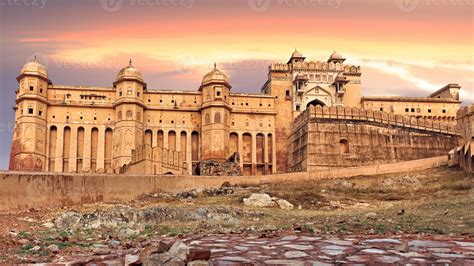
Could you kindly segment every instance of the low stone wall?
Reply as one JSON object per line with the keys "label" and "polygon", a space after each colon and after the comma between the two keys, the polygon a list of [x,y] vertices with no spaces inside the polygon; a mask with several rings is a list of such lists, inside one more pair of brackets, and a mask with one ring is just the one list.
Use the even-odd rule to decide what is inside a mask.
{"label": "low stone wall", "polygon": [[66,174],[11,172],[0,172],[0,212],[13,211],[47,207],[68,206],[98,202],[112,202],[132,200],[144,195],[155,192],[165,192],[174,193],[187,190],[220,187],[226,180],[232,184],[250,184],[273,183],[287,181],[303,181],[330,178],[351,177],[363,175],[373,175],[402,172],[432,168],[447,164],[448,156],[439,157],[399,163],[332,170],[308,173],[304,172],[275,175],[259,176],[206,177],[201,176],[131,175],[97,174]]}

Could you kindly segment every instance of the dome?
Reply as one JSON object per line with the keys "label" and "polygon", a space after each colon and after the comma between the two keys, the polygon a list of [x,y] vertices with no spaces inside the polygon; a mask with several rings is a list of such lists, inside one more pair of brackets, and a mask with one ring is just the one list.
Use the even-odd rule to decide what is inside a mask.
{"label": "dome", "polygon": [[35,59],[34,59],[23,66],[20,72],[20,75],[30,74],[33,75],[39,75],[47,79],[48,77],[48,73],[46,67],[37,61],[36,57]]}
{"label": "dome", "polygon": [[335,51],[331,54],[331,55],[328,61],[328,62],[333,61],[343,61],[346,59],[344,58]]}
{"label": "dome", "polygon": [[144,82],[143,76],[141,72],[136,68],[132,66],[132,63],[130,59],[129,65],[126,67],[120,70],[118,74],[117,75],[117,80],[128,79],[136,79],[140,81]]}
{"label": "dome", "polygon": [[222,71],[218,69],[217,69],[216,65],[214,65],[214,69],[208,73],[203,77],[202,84],[209,83],[207,82],[215,81],[229,83],[229,81],[227,75]]}
{"label": "dome", "polygon": [[291,57],[294,58],[302,58],[303,56],[300,52],[295,49],[295,51],[293,52]]}

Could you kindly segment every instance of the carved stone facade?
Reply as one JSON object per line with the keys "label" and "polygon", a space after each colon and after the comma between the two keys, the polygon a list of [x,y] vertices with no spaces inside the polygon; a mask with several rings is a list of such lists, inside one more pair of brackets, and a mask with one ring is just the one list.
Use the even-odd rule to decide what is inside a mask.
{"label": "carved stone facade", "polygon": [[[156,174],[169,172],[174,173],[185,167],[188,174],[192,174],[200,162],[205,160],[224,161],[236,152],[241,155],[240,166],[244,175],[261,175],[273,173],[284,173],[288,171],[289,139],[292,129],[292,122],[310,106],[347,107],[363,107],[368,101],[361,98],[361,67],[344,64],[345,59],[334,52],[326,62],[308,61],[296,50],[287,63],[274,63],[269,68],[268,80],[263,86],[260,94],[234,93],[227,75],[216,67],[204,76],[201,85],[196,91],[160,90],[148,88],[142,73],[130,64],[120,71],[111,88],[53,85],[44,66],[35,60],[26,64],[17,79],[19,83],[15,109],[15,126],[10,159],[10,170],[63,172],[68,173],[97,172],[118,173],[129,168],[129,171]],[[422,105],[429,106],[440,117],[452,117],[452,110],[459,108],[458,89],[448,85],[431,98],[417,98]],[[158,156],[165,151],[180,156],[170,164],[169,157]],[[441,111],[449,103],[448,113]],[[171,171],[162,165],[176,169]],[[398,98],[391,98],[396,103]]]}

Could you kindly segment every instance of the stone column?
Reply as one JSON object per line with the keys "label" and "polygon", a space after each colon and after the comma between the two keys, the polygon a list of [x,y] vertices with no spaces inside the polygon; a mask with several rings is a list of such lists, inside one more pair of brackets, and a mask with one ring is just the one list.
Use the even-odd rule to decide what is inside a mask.
{"label": "stone column", "polygon": [[84,127],[84,142],[83,161],[83,171],[86,172],[90,171],[91,167],[91,140],[92,135],[91,128],[89,127]]}
{"label": "stone column", "polygon": [[158,146],[158,131],[153,131],[152,129],[152,147],[154,147]]}
{"label": "stone column", "polygon": [[276,147],[276,138],[274,133],[272,133],[272,165],[272,174],[275,173],[276,173],[277,165],[276,166],[277,162]]}
{"label": "stone column", "polygon": [[64,136],[64,126],[60,126],[58,127],[57,128],[57,134],[55,160],[55,172],[63,172],[63,165],[64,161],[63,156]]}
{"label": "stone column", "polygon": [[97,155],[97,159],[96,163],[97,165],[97,169],[95,170],[101,169],[105,171],[105,129],[103,126],[98,128],[98,140]]}
{"label": "stone column", "polygon": [[163,148],[165,149],[169,149],[169,144],[168,140],[169,138],[169,130],[163,130],[163,143],[164,141]]}
{"label": "stone column", "polygon": [[238,152],[240,156],[240,165],[242,172],[243,170],[243,134],[239,132],[237,133],[238,135]]}
{"label": "stone column", "polygon": [[263,174],[269,174],[270,171],[269,166],[269,159],[268,138],[268,134],[264,134],[264,169],[265,173]]}
{"label": "stone column", "polygon": [[69,160],[69,172],[77,173],[77,141],[78,127],[74,126],[75,127],[71,127],[70,153]]}
{"label": "stone column", "polygon": [[256,137],[256,133],[252,133],[252,143],[251,147],[252,167],[252,175],[256,175],[257,171],[257,152]]}
{"label": "stone column", "polygon": [[192,175],[192,137],[191,132],[186,132],[187,141],[186,146],[187,146],[186,153],[186,159],[188,171],[189,174]]}

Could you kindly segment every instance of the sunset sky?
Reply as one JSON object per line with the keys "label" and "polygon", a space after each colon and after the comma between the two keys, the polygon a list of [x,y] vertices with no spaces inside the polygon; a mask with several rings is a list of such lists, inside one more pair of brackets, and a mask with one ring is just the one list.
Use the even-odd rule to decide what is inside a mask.
{"label": "sunset sky", "polygon": [[474,8],[472,0],[221,0],[26,0],[0,0],[0,85],[3,102],[0,106],[0,169],[7,169],[14,114],[13,109],[17,84],[15,79],[22,65],[35,56],[48,67],[50,79],[57,85],[111,86],[117,72],[132,58],[134,66],[142,71],[149,88],[197,90],[203,75],[209,71],[215,62],[229,74],[234,92],[257,92],[266,79],[269,62],[286,62],[296,47],[309,60],[325,61],[334,50],[348,59],[348,63],[362,66],[363,95],[390,95],[425,96],[449,83],[459,83],[462,87],[461,97],[465,104],[474,102]]}

